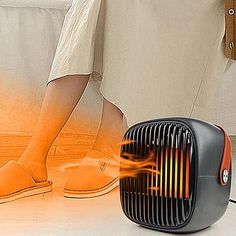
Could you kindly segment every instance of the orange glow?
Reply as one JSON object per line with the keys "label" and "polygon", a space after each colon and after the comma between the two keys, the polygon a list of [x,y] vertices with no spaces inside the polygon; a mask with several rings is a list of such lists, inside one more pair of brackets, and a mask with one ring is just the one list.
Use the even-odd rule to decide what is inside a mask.
{"label": "orange glow", "polygon": [[161,153],[161,157],[160,172],[160,188],[159,186],[160,192],[160,196],[162,196],[162,191],[163,177],[163,152],[164,152],[162,148]]}
{"label": "orange glow", "polygon": [[[180,150],[176,142],[175,147],[169,148],[167,145],[165,148],[161,145],[159,150],[155,150],[149,151],[148,156],[144,157],[139,156],[125,152],[122,153],[122,157],[115,155],[110,157],[113,161],[108,164],[110,170],[109,173],[110,176],[117,177],[117,171],[118,169],[120,174],[119,177],[120,179],[128,177],[134,178],[138,176],[139,174],[144,173],[148,174],[144,184],[146,187],[145,193],[149,193],[152,195],[161,196],[159,197],[189,198],[190,192],[189,188],[190,176],[190,149],[191,145],[187,143],[187,148],[186,157],[184,155],[184,149],[182,143]],[[87,158],[87,160],[83,160],[83,162],[79,164],[93,166],[95,167],[97,164],[96,159]],[[74,163],[66,166],[65,168],[69,168],[74,166],[78,166],[78,163]],[[124,141],[123,145],[134,143],[134,141]],[[184,161],[186,159],[186,166]]]}
{"label": "orange glow", "polygon": [[122,142],[117,145],[121,146],[129,144],[136,143],[136,141],[132,140],[123,140]]}
{"label": "orange glow", "polygon": [[168,148],[166,145],[166,149],[165,164],[165,191],[164,195],[166,198],[167,194],[167,189],[168,175],[167,177],[168,172],[167,174],[168,168]]}
{"label": "orange glow", "polygon": [[[115,157],[115,158],[119,164],[120,168],[120,178],[129,177],[134,177],[138,175],[136,174],[143,173],[149,173],[153,176],[152,177],[156,178],[156,176],[160,174],[158,170],[157,169],[155,159],[155,153],[152,151],[145,159],[141,160],[137,160],[137,157],[128,153],[123,153],[123,157]],[[153,179],[151,185],[152,187],[153,185]]]}
{"label": "orange glow", "polygon": [[185,182],[186,186],[185,191],[185,198],[188,199],[189,197],[189,178],[190,172],[189,174],[190,168],[190,146],[189,143],[187,147],[186,162],[186,178]]}
{"label": "orange glow", "polygon": [[[131,177],[135,177],[140,173],[149,173],[153,175],[155,177],[160,174],[158,170],[156,168],[155,156],[154,152],[150,152],[149,157],[148,155],[145,159],[139,160],[138,160],[137,156],[132,154],[127,153],[123,153],[122,157],[114,155],[110,157],[111,161],[109,161],[109,172],[108,172],[110,176],[116,177],[117,172],[118,168],[120,172],[120,178]],[[85,166],[85,165],[93,167],[95,167],[98,165],[99,161],[100,160],[95,157],[88,157],[85,159],[81,159],[80,161],[72,162],[74,163],[64,164],[59,169],[59,170],[64,171],[69,171],[74,169],[80,166]]]}
{"label": "orange glow", "polygon": [[173,172],[172,174],[173,169],[172,164],[173,166],[173,155],[172,151],[173,153],[173,148],[171,148],[170,157],[170,193],[169,194],[171,198],[172,196],[172,188],[173,184],[172,180]]}
{"label": "orange glow", "polygon": [[[153,181],[154,175],[152,171],[151,176],[151,188],[150,186],[151,191],[151,195],[153,195],[153,191],[157,190],[156,189],[154,186],[154,182]],[[153,168],[152,166],[152,170],[153,172]],[[157,185],[156,184],[156,186],[157,186]],[[148,185],[148,187],[149,187],[149,186]]]}
{"label": "orange glow", "polygon": [[158,193],[158,189],[159,191],[158,184],[158,179],[159,175],[157,175],[161,173],[158,171],[158,156],[156,159],[156,174],[155,183],[156,191],[155,189],[156,196]]}
{"label": "orange glow", "polygon": [[178,196],[177,195],[178,189],[177,188],[178,174],[178,150],[176,146],[175,153],[175,190],[174,197],[177,198]]}
{"label": "orange glow", "polygon": [[181,152],[180,163],[180,196],[178,197],[183,198],[183,162],[184,158],[183,147],[182,145],[180,152]]}

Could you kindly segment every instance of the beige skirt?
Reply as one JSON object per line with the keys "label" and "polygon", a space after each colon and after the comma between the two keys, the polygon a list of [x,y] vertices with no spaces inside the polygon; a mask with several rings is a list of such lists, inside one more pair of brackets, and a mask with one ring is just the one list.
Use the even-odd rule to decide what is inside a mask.
{"label": "beige skirt", "polygon": [[208,107],[208,102],[219,86],[228,61],[224,54],[224,36],[225,32],[224,11],[224,0],[127,0],[74,0],[73,4],[67,13],[48,82],[67,75],[78,74],[89,74],[95,71],[101,74],[102,78],[100,91],[105,98],[117,106],[125,115],[129,125],[145,120],[163,117],[176,116],[194,117],[203,119],[207,119]]}

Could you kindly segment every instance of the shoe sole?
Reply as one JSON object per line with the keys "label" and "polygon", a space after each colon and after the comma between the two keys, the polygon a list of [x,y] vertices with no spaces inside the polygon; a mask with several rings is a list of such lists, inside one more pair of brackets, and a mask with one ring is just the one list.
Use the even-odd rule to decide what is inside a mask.
{"label": "shoe sole", "polygon": [[93,198],[102,196],[106,194],[107,194],[113,190],[117,187],[119,186],[119,180],[118,178],[114,180],[110,183],[110,184],[103,188],[101,188],[98,190],[85,191],[81,191],[65,190],[64,188],[64,197],[68,198],[81,199]]}
{"label": "shoe sole", "polygon": [[47,193],[52,191],[52,183],[51,185],[42,187],[34,187],[29,189],[25,189],[18,192],[10,195],[4,198],[5,197],[0,198],[0,204],[1,204],[14,201],[20,199],[36,195]]}

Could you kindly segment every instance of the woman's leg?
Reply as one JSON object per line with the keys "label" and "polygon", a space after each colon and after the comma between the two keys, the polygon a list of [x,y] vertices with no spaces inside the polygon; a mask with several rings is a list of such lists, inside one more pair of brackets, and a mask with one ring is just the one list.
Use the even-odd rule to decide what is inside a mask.
{"label": "woman's leg", "polygon": [[114,155],[119,155],[120,149],[120,145],[119,145],[122,139],[123,132],[127,127],[127,126],[123,120],[123,113],[114,105],[107,100],[105,98],[103,101],[103,109],[101,121],[98,133],[94,144],[93,149],[100,151],[111,157]]}
{"label": "woman's leg", "polygon": [[89,79],[89,75],[74,75],[72,76],[66,76],[56,80],[50,82],[47,88],[46,93],[41,110],[39,118],[37,123],[32,137],[28,145],[23,154],[19,159],[18,162],[26,167],[33,177],[37,182],[45,181],[47,177],[46,161],[48,152],[52,144],[63,127],[66,123],[75,107],[80,99],[84,91]]}
{"label": "woman's leg", "polygon": [[121,143],[123,130],[127,128],[127,126],[123,120],[123,113],[114,105],[108,101],[104,99],[103,102],[103,109],[102,116],[98,133],[94,144],[92,149],[88,152],[84,161],[82,164],[75,164],[67,165],[69,178],[66,183],[64,191],[64,197],[82,198],[95,197],[103,195],[109,192],[118,186],[119,180],[119,168],[120,144]]}

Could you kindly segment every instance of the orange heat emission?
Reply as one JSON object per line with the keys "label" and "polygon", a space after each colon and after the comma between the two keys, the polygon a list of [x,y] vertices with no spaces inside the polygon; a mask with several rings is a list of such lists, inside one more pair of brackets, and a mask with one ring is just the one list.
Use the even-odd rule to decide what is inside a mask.
{"label": "orange heat emission", "polygon": [[[171,147],[168,155],[168,148],[165,150],[161,147],[160,156],[155,157],[156,159],[160,158],[160,166],[156,165],[156,168],[161,171],[158,171],[159,175],[155,177],[156,183],[151,186],[150,189],[159,191],[159,196],[179,198],[184,198],[188,199],[189,195],[190,181],[189,182],[190,174],[190,145],[187,146],[186,156],[184,156],[184,151],[183,147],[179,148],[175,148]],[[157,183],[160,178],[159,185]],[[184,161],[185,158],[185,163]]]}
{"label": "orange heat emission", "polygon": [[[168,148],[161,147],[161,150],[159,152],[155,151],[149,151],[149,155],[141,157],[127,152],[123,152],[122,156],[114,155],[110,157],[106,164],[107,170],[103,173],[112,177],[117,177],[118,174],[120,179],[128,177],[135,178],[140,174],[147,174],[147,179],[145,185],[151,192],[151,194],[155,193],[157,195],[165,197],[181,198],[189,198],[189,188],[190,152],[190,148],[188,144],[186,153],[184,156],[184,150],[182,145],[180,149],[176,147],[171,147],[168,153]],[[98,168],[100,161],[92,158],[87,158],[80,162],[63,166],[63,170],[67,170],[71,168],[75,167],[79,165],[86,165],[94,168],[98,170]],[[125,145],[134,143],[134,141],[125,141],[118,145]],[[89,177],[89,173],[87,173],[88,179]]]}

